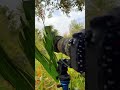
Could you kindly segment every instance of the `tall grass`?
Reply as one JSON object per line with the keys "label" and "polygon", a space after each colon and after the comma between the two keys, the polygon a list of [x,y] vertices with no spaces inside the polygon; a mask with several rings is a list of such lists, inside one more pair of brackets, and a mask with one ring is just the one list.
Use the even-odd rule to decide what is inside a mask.
{"label": "tall grass", "polygon": [[50,31],[52,31],[52,27],[50,26],[46,26],[44,30],[43,37],[43,44],[45,49],[47,53],[48,54],[44,55],[39,51],[37,47],[35,47],[35,58],[42,64],[45,69],[51,76],[57,83],[59,81],[55,78],[58,76],[57,70],[56,72],[57,68],[57,58],[54,52],[53,42],[54,40],[54,34]]}
{"label": "tall grass", "polygon": [[[7,52],[7,50],[5,50],[3,46],[0,43],[0,74],[5,80],[11,84],[15,90],[34,90],[35,81],[34,79],[34,75],[32,75],[25,71],[25,69],[20,67],[21,66],[18,66],[19,61],[18,63],[14,63],[13,61],[15,61],[11,59]],[[33,6],[31,8],[28,6],[32,5],[34,5],[34,0],[30,0],[28,1],[23,1],[23,4],[22,2],[24,13],[26,18],[27,24],[23,21],[22,16],[21,19],[22,29],[20,33],[19,34],[19,38],[20,44],[28,60],[28,63],[30,63],[32,68],[34,69],[34,48],[31,47],[34,47],[34,37],[33,39],[31,33],[35,32],[34,31],[34,20],[31,14],[32,13],[31,11],[33,8]],[[4,88],[3,88],[2,90],[9,90]],[[24,62],[24,61],[25,60],[21,61]],[[1,90],[1,86],[0,89]]]}
{"label": "tall grass", "polygon": [[[69,57],[61,53],[54,53],[53,45],[54,37],[53,33],[51,32],[51,28],[50,26],[46,26],[44,30],[43,37],[43,44],[39,43],[38,41],[36,44],[41,44],[41,46],[43,45],[45,50],[46,50],[46,53],[43,53],[41,49],[40,51],[40,46],[36,45],[35,50],[35,56],[37,60],[36,63],[36,90],[62,90],[57,88],[57,83],[58,85],[59,80],[56,79],[56,76],[58,76],[58,74],[56,70],[57,63],[56,63],[59,59],[64,58],[70,59],[69,58]],[[71,77],[70,86],[71,89],[69,90],[75,90],[75,88],[77,88],[76,90],[85,90],[85,80],[83,76],[81,74],[70,68],[68,69],[68,73],[69,73]]]}

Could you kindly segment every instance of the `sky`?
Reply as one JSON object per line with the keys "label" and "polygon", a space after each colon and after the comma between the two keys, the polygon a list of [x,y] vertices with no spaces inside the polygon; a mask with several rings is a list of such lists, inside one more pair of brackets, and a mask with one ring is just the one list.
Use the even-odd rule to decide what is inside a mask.
{"label": "sky", "polygon": [[[48,18],[46,15],[45,24],[46,25],[50,25],[54,26],[54,28],[58,30],[59,34],[62,35],[69,32],[69,26],[72,20],[75,20],[80,23],[83,23],[84,27],[85,25],[85,11],[84,9],[81,13],[81,11],[77,12],[72,10],[69,15],[71,17],[68,17],[59,10],[56,10],[53,14],[51,18]],[[15,8],[20,6],[21,2],[21,0],[0,0],[0,4],[5,5],[6,5],[12,9],[16,9]],[[35,18],[35,28],[37,28],[41,30],[43,27],[42,21],[40,20],[39,22],[36,16]]]}
{"label": "sky", "polygon": [[[76,20],[78,23],[82,23],[85,27],[85,11],[84,9],[81,13],[81,11],[77,12],[79,11],[74,11],[72,10],[69,15],[71,17],[68,17],[59,10],[56,10],[53,14],[51,18],[48,18],[46,15],[45,21],[45,25],[49,26],[47,25],[53,25],[55,29],[57,29],[59,33],[59,34],[63,36],[65,33],[69,33],[69,26],[72,20]],[[39,22],[36,16],[35,19],[35,28],[37,28],[41,30],[43,27],[42,21],[40,19]]]}

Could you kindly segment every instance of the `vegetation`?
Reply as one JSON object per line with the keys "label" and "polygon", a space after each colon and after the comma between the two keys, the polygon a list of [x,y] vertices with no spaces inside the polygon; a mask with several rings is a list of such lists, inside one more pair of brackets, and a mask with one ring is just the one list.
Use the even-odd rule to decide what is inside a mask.
{"label": "vegetation", "polygon": [[51,17],[53,12],[56,10],[60,10],[67,15],[70,13],[73,8],[78,11],[82,11],[83,9],[84,3],[85,5],[85,0],[35,0],[35,12],[36,16],[40,17],[44,23],[45,19],[46,14],[47,15]]}
{"label": "vegetation", "polygon": [[77,23],[74,19],[73,22],[72,20],[69,28],[69,32],[70,32],[69,36],[71,36],[75,33],[80,32],[80,30],[84,29],[83,24],[79,23]]}
{"label": "vegetation", "polygon": [[[12,12],[6,7],[0,7],[0,20],[1,18],[2,22],[0,22],[0,28],[1,26],[0,35],[1,33],[0,38],[0,90],[33,90],[34,88],[34,52],[34,48],[30,48],[33,47],[34,47],[34,36],[32,37],[31,33],[33,33],[34,32],[34,20],[31,14],[32,14],[31,9],[27,6],[29,5],[33,5],[31,8],[33,8],[34,5],[34,3],[33,1],[23,1],[22,5],[23,5],[24,14],[26,18],[26,20],[21,16],[19,17],[21,17],[19,21],[22,23],[21,27],[15,28],[15,25],[13,28],[13,23],[15,23],[14,19],[13,19],[15,15],[14,14],[12,10]],[[32,2],[33,4],[31,4]],[[33,27],[31,27],[32,25]],[[28,45],[29,43],[29,47]]]}
{"label": "vegetation", "polygon": [[[36,59],[39,59],[35,61],[34,54],[34,48],[32,47],[35,47],[34,42],[34,35],[33,37],[34,31],[34,17],[32,17],[34,13],[34,8],[33,10],[34,4],[34,0],[26,1],[23,0],[22,6],[23,8],[26,20],[25,21],[21,15],[20,21],[21,23],[21,27],[17,28],[16,28],[12,25],[16,25],[16,23],[13,18],[14,18],[15,14],[12,13],[14,12],[9,11],[7,7],[1,7],[0,5],[0,28],[1,26],[0,35],[0,85],[0,90],[16,90],[14,89],[21,90],[33,90],[34,88],[34,60],[35,62],[35,70],[36,86],[36,90],[57,90],[56,86],[59,82],[54,78],[57,76],[57,72],[55,70],[57,65],[55,60],[59,60],[61,58],[68,58],[68,57],[62,54],[53,53],[52,48],[47,46],[47,43],[51,43],[52,47],[52,42],[48,41],[50,40],[46,37],[46,33],[42,34],[37,31],[35,35],[36,42]],[[54,10],[59,9],[66,13],[67,14],[70,12],[73,7],[77,7],[78,10],[82,10],[82,8],[84,5],[84,0],[54,0],[60,2],[52,2],[52,0],[36,0],[35,8],[36,10],[36,15],[40,17],[44,22],[46,11],[47,9],[51,14]],[[87,19],[88,23],[92,16],[96,15],[100,15],[104,13],[104,12],[112,7],[116,4],[111,1],[116,1],[114,0],[106,0],[108,1],[102,0],[88,0],[90,1],[85,4],[89,3],[89,5],[85,5],[89,7],[90,8],[86,8],[86,12],[88,12],[86,16],[86,21]],[[72,69],[71,70],[70,67],[68,72],[71,76],[71,82],[70,86],[72,90],[75,87],[80,88],[80,90],[84,90],[85,84],[85,79],[78,73]],[[78,26],[80,25],[74,25],[76,26],[72,28],[71,33],[81,27]],[[43,38],[43,34],[45,38],[44,37],[44,42],[42,42]],[[42,62],[39,56],[43,58]],[[47,30],[46,32],[50,30],[48,29],[44,29]],[[115,2],[119,1],[120,0],[116,0],[117,1]],[[51,37],[50,35],[51,39],[54,39]]]}
{"label": "vegetation", "polygon": [[37,48],[36,46],[35,51],[35,56],[38,61],[40,61],[40,62],[47,71],[53,78],[56,82],[57,80],[56,79],[57,75],[58,75],[56,70],[57,68],[57,61],[56,63],[57,58],[55,54],[54,53],[53,42],[54,36],[51,32],[51,27],[49,26],[50,27],[45,27],[45,31],[43,35],[44,35],[43,40],[43,44],[46,51],[46,55],[47,53],[46,57],[44,53],[43,55]]}
{"label": "vegetation", "polygon": [[[54,39],[54,35],[56,35],[51,33],[56,32],[53,28],[50,27],[52,26],[47,26],[46,28],[45,26],[45,31],[43,37],[42,36],[42,31],[37,29],[36,28],[36,33],[35,38],[36,36],[36,58],[37,60],[35,62],[35,75],[36,79],[35,77],[36,83],[36,90],[60,90],[57,88],[57,84],[59,84],[59,82],[60,81],[56,80],[56,77],[58,76],[58,72],[56,70],[56,66],[54,65],[59,59],[64,58],[68,58],[70,57],[63,55],[65,54],[60,53],[56,53],[54,52],[54,50],[50,47],[54,47],[53,46],[51,41]],[[70,86],[71,90],[75,90],[73,89],[78,88],[81,90],[85,90],[85,79],[82,75],[71,68],[69,68],[68,73],[69,73],[71,77],[71,81]],[[74,30],[78,32],[79,31],[82,29],[82,25],[78,24],[75,21],[71,23],[70,27],[74,27],[70,29],[70,33],[71,32],[68,37],[70,37],[74,32],[75,34]],[[55,54],[53,55],[55,56],[48,54],[50,53],[55,53]],[[54,58],[54,62],[53,60]],[[53,32],[50,32],[51,31]]]}
{"label": "vegetation", "polygon": [[[47,26],[47,27],[44,25],[45,27],[43,30],[40,30],[36,29],[36,35],[35,33],[36,40],[35,38],[36,44],[36,54],[35,68],[36,86],[36,90],[59,90],[57,87],[58,82],[59,84],[59,80],[56,80],[56,75],[57,77],[58,73],[56,70],[56,63],[59,59],[64,58],[69,58],[69,57],[61,53],[55,53],[52,47],[53,47],[52,42],[51,42],[54,38],[54,36],[56,32],[59,35],[56,30],[52,27],[51,29],[50,26]],[[44,24],[45,20],[45,18],[48,14],[48,17],[52,16],[52,13],[56,10],[60,10],[67,15],[69,14],[72,9],[74,9],[82,11],[83,9],[84,4],[84,0],[54,0],[54,3],[53,0],[36,0],[35,3],[35,12],[36,16],[38,16],[41,20],[42,18],[43,24]],[[70,86],[71,90],[74,90],[75,88],[75,87],[80,89],[81,90],[85,90],[85,79],[82,77],[83,76],[74,70],[70,68],[69,67],[68,73],[69,73],[71,77],[71,81]],[[82,25],[77,23],[76,21],[72,21],[70,27],[70,34],[68,35],[64,35],[64,37],[71,37],[73,33],[80,31],[83,27]],[[51,32],[49,31],[51,31],[55,32],[53,35]],[[62,88],[60,89],[61,90],[62,90]]]}

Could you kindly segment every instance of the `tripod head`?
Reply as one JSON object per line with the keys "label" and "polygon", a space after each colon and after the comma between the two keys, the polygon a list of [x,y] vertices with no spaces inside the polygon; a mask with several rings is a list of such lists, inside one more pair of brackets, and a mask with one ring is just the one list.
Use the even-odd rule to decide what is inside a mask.
{"label": "tripod head", "polygon": [[60,80],[61,84],[62,85],[58,85],[58,88],[61,87],[64,89],[62,90],[69,90],[69,87],[68,87],[70,80],[70,75],[67,73],[68,69],[69,60],[66,59],[62,59],[58,61],[58,66],[57,71],[59,74],[59,76],[57,78]]}

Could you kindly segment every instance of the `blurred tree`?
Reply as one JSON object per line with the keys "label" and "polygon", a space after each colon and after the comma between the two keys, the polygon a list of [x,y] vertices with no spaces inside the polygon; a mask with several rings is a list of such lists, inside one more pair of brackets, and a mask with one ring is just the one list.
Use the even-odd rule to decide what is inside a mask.
{"label": "blurred tree", "polygon": [[72,20],[69,28],[70,34],[71,35],[78,32],[83,29],[83,25],[79,23],[77,23],[74,19],[73,22]]}
{"label": "blurred tree", "polygon": [[69,28],[69,34],[65,34],[64,37],[72,37],[73,34],[79,32],[81,31],[79,30],[82,30],[84,28],[82,24],[81,23],[77,23],[77,21],[73,20],[72,20],[70,25]]}
{"label": "blurred tree", "polygon": [[54,12],[56,10],[60,10],[65,13],[68,14],[69,14],[72,9],[75,8],[78,10],[82,11],[83,9],[84,3],[85,5],[85,0],[35,0],[35,11],[36,15],[40,17],[40,19],[41,17],[43,21],[44,21],[46,13],[46,11],[49,11],[49,16],[51,16],[50,13],[51,15],[53,11]]}

